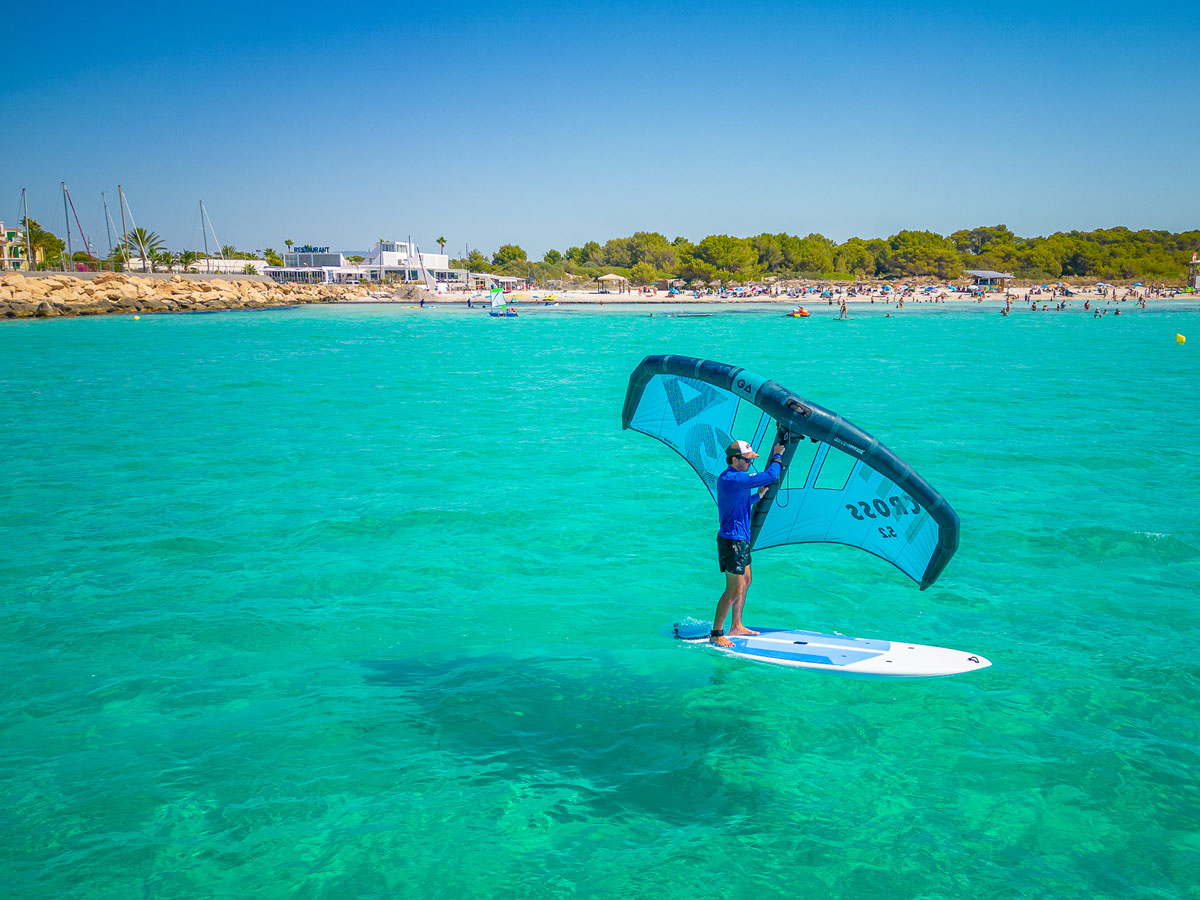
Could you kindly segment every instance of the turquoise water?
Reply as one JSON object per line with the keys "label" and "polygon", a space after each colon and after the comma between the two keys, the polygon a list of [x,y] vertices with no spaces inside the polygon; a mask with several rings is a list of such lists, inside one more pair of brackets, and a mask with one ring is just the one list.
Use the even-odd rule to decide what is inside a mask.
{"label": "turquoise water", "polygon": [[[1108,316],[915,307],[890,320],[871,308],[840,324],[822,307],[806,322],[754,311],[680,320],[639,311],[536,310],[512,321],[454,311],[361,307],[16,322],[0,325],[0,408],[6,463],[0,514],[0,734],[0,818],[6,895],[18,898],[460,898],[464,897],[843,898],[1194,898],[1200,878],[1200,645],[1199,308],[1179,306]],[[994,667],[959,678],[901,683],[856,681],[727,659],[667,637],[672,621],[710,616],[722,583],[713,559],[714,509],[698,478],[662,444],[619,427],[626,377],[645,353],[700,355],[747,366],[852,419],[901,454],[953,503],[962,519],[962,546],[940,581],[924,594],[888,564],[845,547],[782,547],[757,553],[747,621],[959,647],[988,656]]]}

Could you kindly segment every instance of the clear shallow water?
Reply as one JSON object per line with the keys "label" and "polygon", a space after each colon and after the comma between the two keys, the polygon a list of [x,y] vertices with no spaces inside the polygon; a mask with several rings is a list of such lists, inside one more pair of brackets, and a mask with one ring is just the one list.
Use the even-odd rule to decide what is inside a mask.
{"label": "clear shallow water", "polygon": [[[680,320],[646,312],[538,310],[500,322],[461,311],[361,307],[8,323],[0,326],[0,420],[5,448],[0,554],[0,828],[10,897],[831,897],[1193,897],[1200,877],[1200,653],[1200,435],[1197,354],[1173,335],[1199,332],[1200,309],[1182,306],[1110,316],[917,307],[885,320],[879,307],[837,324],[827,309],[800,323],[772,310]],[[728,660],[665,636],[674,619],[710,616],[721,585],[713,557],[714,510],[698,478],[663,445],[619,427],[626,377],[645,353],[704,355],[764,372],[868,429],[914,465],[952,502],[963,520],[962,546],[940,581],[924,594],[885,563],[843,547],[782,547],[757,554],[747,620],[972,649],[995,663],[975,676],[909,683],[861,682]]]}

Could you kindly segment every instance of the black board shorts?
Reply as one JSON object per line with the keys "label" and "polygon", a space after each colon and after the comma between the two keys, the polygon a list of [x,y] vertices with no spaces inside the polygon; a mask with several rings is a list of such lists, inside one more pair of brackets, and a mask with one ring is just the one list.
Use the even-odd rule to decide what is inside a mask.
{"label": "black board shorts", "polygon": [[728,539],[718,536],[717,540],[720,571],[738,575],[744,574],[746,569],[751,563],[750,545],[748,541]]}

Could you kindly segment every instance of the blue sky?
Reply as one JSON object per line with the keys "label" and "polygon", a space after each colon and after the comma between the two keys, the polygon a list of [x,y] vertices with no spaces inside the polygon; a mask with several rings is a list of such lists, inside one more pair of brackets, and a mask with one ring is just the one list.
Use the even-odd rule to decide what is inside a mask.
{"label": "blue sky", "polygon": [[282,250],[284,239],[349,249],[410,235],[427,250],[443,235],[452,254],[516,242],[537,259],[546,250],[652,230],[697,240],[709,233],[818,232],[834,238],[887,236],[902,228],[950,230],[1003,222],[1022,236],[1121,225],[1178,231],[1200,226],[1200,116],[1196,116],[1200,15],[1180,4],[919,3],[912,4],[688,3],[478,4],[344,6],[299,2],[288,4],[211,4],[186,13],[151,4],[65,4],[49,18],[26,3],[6,10],[3,165],[0,220],[19,218],[21,189],[28,187],[31,215],[59,235],[64,231],[60,182],[66,180],[89,239],[107,249],[99,192],[106,191],[117,223],[116,185],[123,184],[138,224],[157,231],[174,250],[201,246],[197,201],[204,199],[222,244]]}

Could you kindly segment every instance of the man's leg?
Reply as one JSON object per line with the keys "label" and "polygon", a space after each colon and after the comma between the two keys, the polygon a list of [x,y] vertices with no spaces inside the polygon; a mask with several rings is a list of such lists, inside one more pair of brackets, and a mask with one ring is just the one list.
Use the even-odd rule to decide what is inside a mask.
{"label": "man's leg", "polygon": [[[724,622],[729,613],[731,606],[739,595],[742,576],[729,572],[725,572],[726,584],[725,590],[719,599],[715,615],[712,632],[722,631]],[[724,647],[733,647],[732,643],[725,636],[709,638],[711,642]]]}
{"label": "man's leg", "polygon": [[731,627],[728,633],[732,635],[757,635],[758,632],[746,628],[742,623],[742,614],[748,590],[751,583],[751,567],[747,566],[743,575],[739,577],[738,588],[738,594],[734,599],[731,605],[732,611]]}

